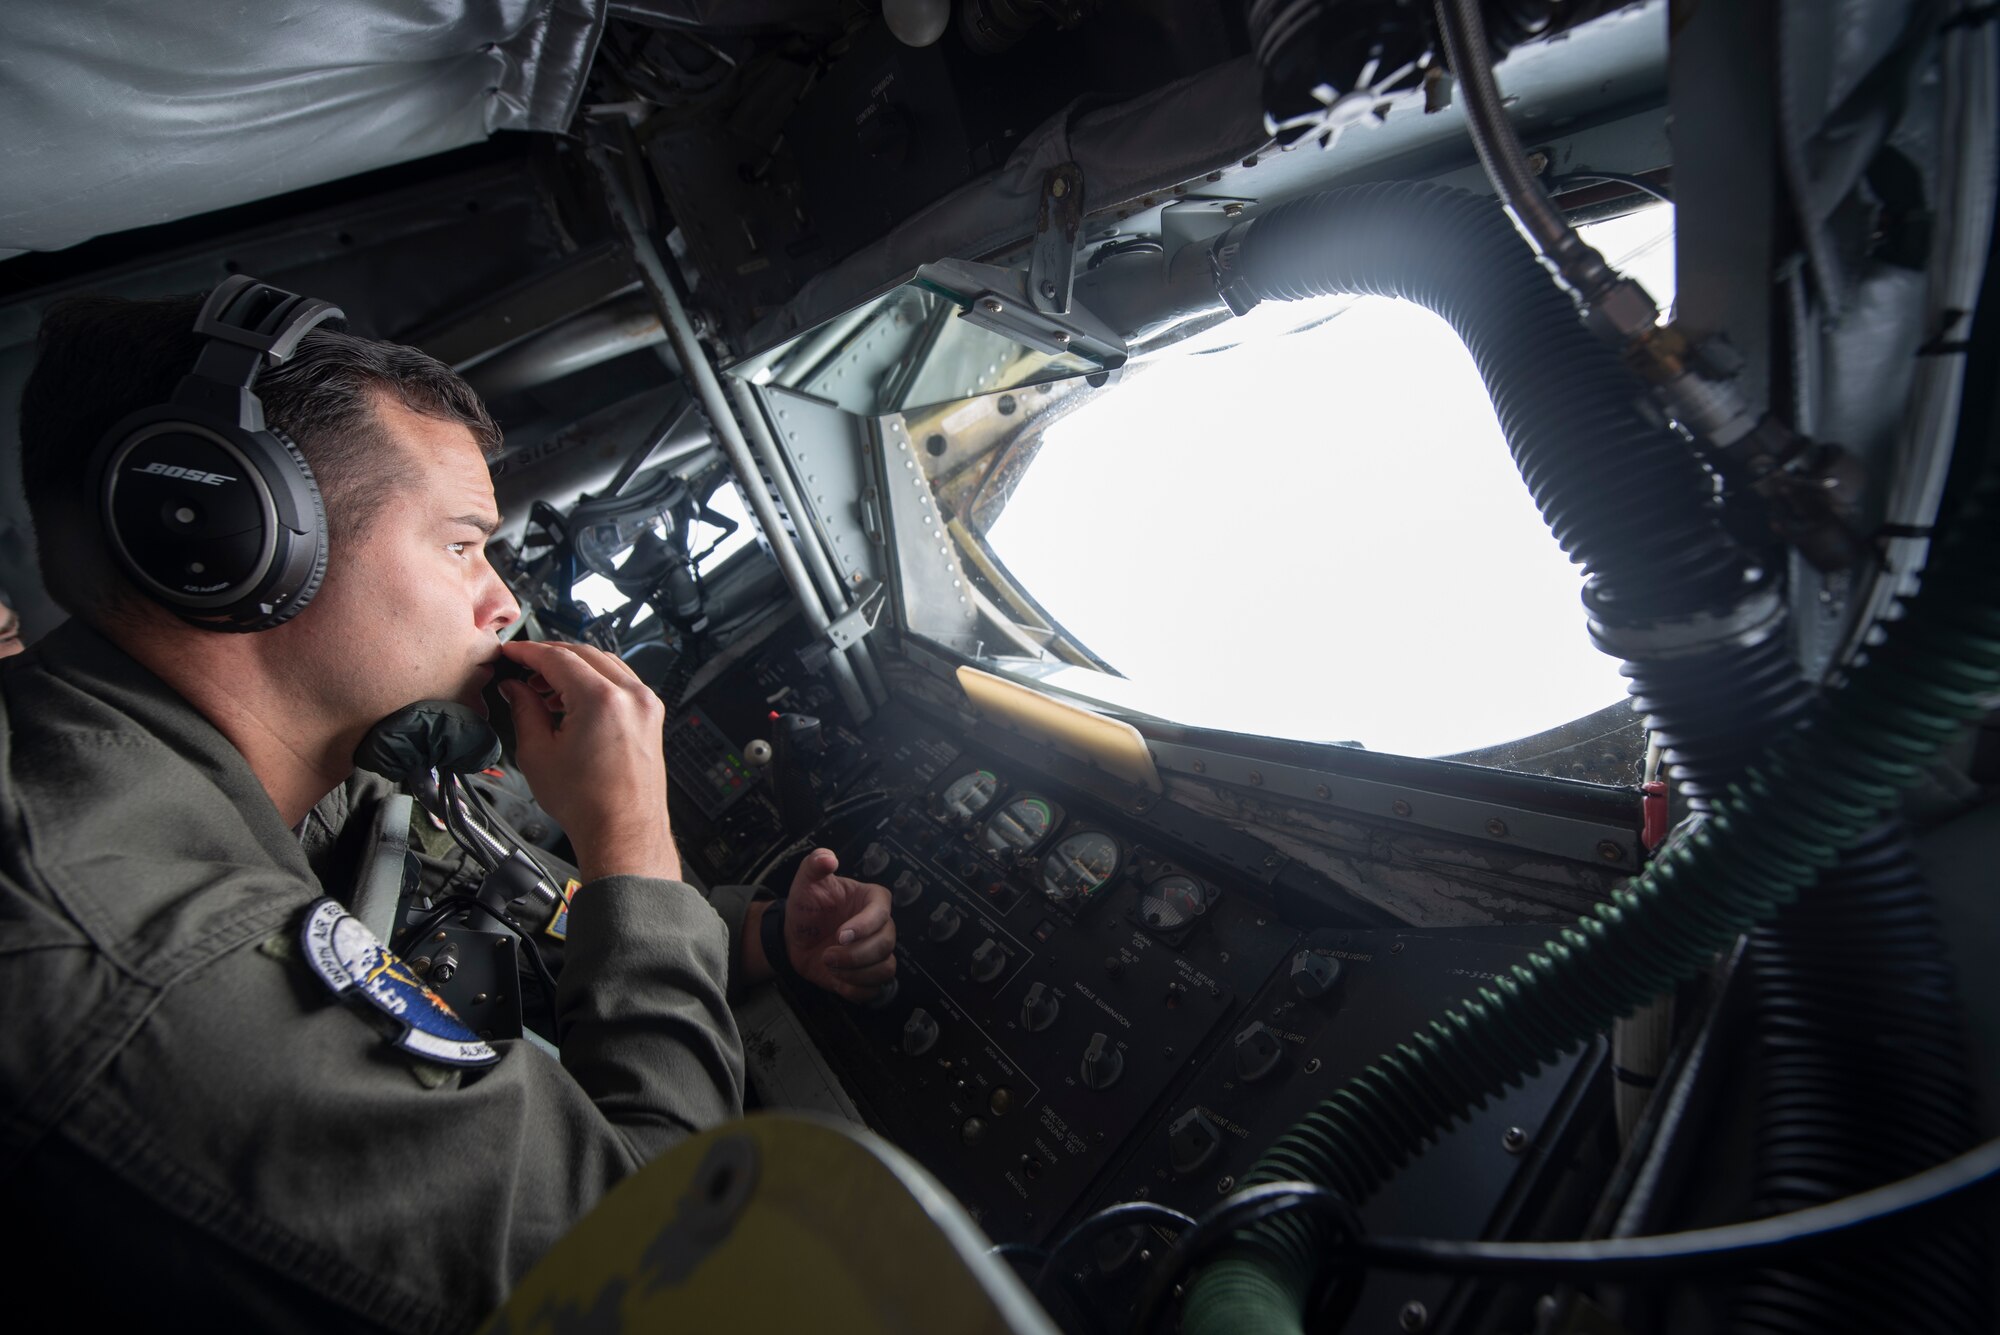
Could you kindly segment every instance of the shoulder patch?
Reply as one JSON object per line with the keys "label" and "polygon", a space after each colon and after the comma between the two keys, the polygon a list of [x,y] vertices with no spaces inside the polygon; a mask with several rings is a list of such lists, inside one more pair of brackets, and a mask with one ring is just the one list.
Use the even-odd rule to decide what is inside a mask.
{"label": "shoulder patch", "polygon": [[395,1045],[433,1062],[460,1067],[485,1066],[497,1061],[500,1055],[467,1026],[448,1005],[367,927],[335,900],[322,897],[309,908],[299,940],[309,966],[338,998],[356,994],[401,1026]]}

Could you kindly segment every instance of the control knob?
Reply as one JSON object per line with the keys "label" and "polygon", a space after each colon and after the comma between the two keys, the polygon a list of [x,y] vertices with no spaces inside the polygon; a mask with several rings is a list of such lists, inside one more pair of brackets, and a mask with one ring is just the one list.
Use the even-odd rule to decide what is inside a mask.
{"label": "control knob", "polygon": [[1023,1028],[1031,1032],[1044,1031],[1053,1025],[1059,1012],[1059,998],[1042,983],[1036,982],[1027,989],[1021,1004],[1020,1021]]}
{"label": "control knob", "polygon": [[1236,1035],[1234,1041],[1234,1061],[1237,1077],[1246,1082],[1254,1082],[1267,1078],[1280,1068],[1285,1056],[1284,1044],[1275,1031],[1261,1021],[1252,1023]]}
{"label": "control knob", "polygon": [[940,1035],[940,1029],[936,1020],[924,1009],[920,1007],[913,1010],[907,1019],[903,1029],[902,1046],[905,1053],[911,1057],[921,1056],[935,1046]]}
{"label": "control knob", "polygon": [[1331,992],[1337,987],[1342,977],[1343,967],[1339,960],[1322,951],[1306,949],[1298,952],[1293,958],[1290,968],[1290,977],[1295,992],[1303,999],[1312,1000]]}
{"label": "control knob", "polygon": [[944,942],[956,934],[962,924],[962,916],[956,908],[948,903],[940,903],[930,916],[927,931],[930,940],[937,942]]}
{"label": "control knob", "polygon": [[1199,1108],[1193,1108],[1169,1125],[1169,1160],[1174,1172],[1184,1176],[1196,1172],[1213,1157],[1221,1145],[1222,1137],[1214,1122]]}
{"label": "control knob", "polygon": [[921,897],[924,891],[924,882],[914,870],[905,868],[895,878],[891,887],[893,905],[897,907],[907,907]]}
{"label": "control knob", "polygon": [[1080,1068],[1082,1081],[1088,1088],[1101,1091],[1110,1088],[1122,1075],[1124,1060],[1122,1053],[1105,1033],[1093,1033],[1083,1055]]}
{"label": "control knob", "polygon": [[887,868],[891,860],[891,853],[879,841],[870,843],[865,850],[861,859],[859,869],[862,876],[871,878],[878,875]]}
{"label": "control knob", "polygon": [[970,972],[975,981],[990,982],[1001,974],[1007,964],[1007,954],[994,939],[989,937],[976,948],[972,955]]}

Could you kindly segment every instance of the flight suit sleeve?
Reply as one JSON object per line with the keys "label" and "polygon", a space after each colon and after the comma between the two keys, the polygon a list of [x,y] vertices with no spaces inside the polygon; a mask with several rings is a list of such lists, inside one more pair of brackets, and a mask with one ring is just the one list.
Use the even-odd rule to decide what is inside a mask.
{"label": "flight suit sleeve", "polygon": [[732,942],[720,917],[692,886],[638,877],[606,877],[579,888],[573,901],[569,953],[559,990],[561,1060],[524,1041],[497,1042],[497,1063],[447,1071],[390,1043],[394,1024],[353,996],[335,998],[299,946],[303,907],[167,986],[68,1115],[59,1135],[208,1242],[218,1257],[206,1281],[218,1319],[296,1305],[303,1325],[322,1325],[326,1309],[347,1312],[353,1325],[426,1333],[469,1329],[502,1301],[513,1284],[615,1184],[685,1136],[739,1115],[743,1088],[742,1046],[724,996]]}
{"label": "flight suit sleeve", "polygon": [[564,967],[558,982],[558,1042],[563,1064],[646,1159],[682,1135],[742,1114],[744,1079],[742,1045],[727,1000],[728,980],[737,960],[740,919],[733,928],[691,885],[635,876],[609,876],[584,884],[572,896]]}

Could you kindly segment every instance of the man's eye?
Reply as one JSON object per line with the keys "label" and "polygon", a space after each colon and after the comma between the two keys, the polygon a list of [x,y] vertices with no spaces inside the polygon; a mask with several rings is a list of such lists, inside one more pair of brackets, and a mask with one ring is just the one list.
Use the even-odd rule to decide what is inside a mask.
{"label": "man's eye", "polygon": [[467,542],[461,541],[447,544],[447,550],[464,559],[471,544]]}

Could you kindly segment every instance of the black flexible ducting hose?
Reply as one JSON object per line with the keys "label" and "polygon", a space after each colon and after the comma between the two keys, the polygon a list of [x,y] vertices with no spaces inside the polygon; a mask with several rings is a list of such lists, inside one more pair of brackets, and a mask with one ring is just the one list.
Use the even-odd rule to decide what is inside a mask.
{"label": "black flexible ducting hose", "polygon": [[[1523,968],[1420,1032],[1319,1108],[1270,1150],[1249,1180],[1319,1180],[1360,1201],[1449,1122],[1566,1047],[1700,969],[1737,932],[1774,914],[1891,808],[1896,788],[1979,707],[1968,683],[2000,681],[2000,613],[1958,566],[1947,593],[1927,592],[1932,620],[1904,624],[1861,689],[1799,746],[1765,750],[1735,813],[1719,797],[1750,752],[1746,741],[1798,711],[1804,695],[1785,643],[1783,601],[1718,523],[1708,476],[1646,407],[1638,380],[1586,330],[1510,223],[1489,200],[1434,185],[1398,183],[1338,191],[1285,205],[1227,233],[1210,249],[1219,291],[1239,314],[1259,302],[1344,292],[1415,300],[1447,319],[1475,358],[1524,481],[1564,550],[1591,571],[1588,601],[1599,646],[1622,652],[1637,695],[1669,742],[1669,760],[1716,820]],[[1316,1251],[1309,1226],[1273,1220],[1196,1281],[1186,1312],[1189,1331],[1295,1327]],[[1826,811],[1787,787],[1807,774],[1825,791]]]}
{"label": "black flexible ducting hose", "polygon": [[[1748,956],[1758,1100],[1755,1135],[1755,1209],[1759,1216],[1803,1208],[1877,1187],[1965,1151],[1976,1142],[1975,1096],[1967,1076],[1960,1001],[1928,892],[1899,822],[1878,830],[1807,895],[1753,935]],[[1968,1331],[1992,1329],[1987,1236],[1971,1217],[1952,1224],[1905,1233],[1862,1252],[1757,1271],[1736,1289],[1734,1329],[1747,1335],[1891,1330]]]}
{"label": "black flexible ducting hose", "polygon": [[1540,511],[1565,552],[1599,578],[1605,604],[1628,621],[1695,613],[1738,601],[1749,564],[1717,520],[1711,479],[1647,403],[1645,388],[1611,349],[1582,326],[1571,299],[1557,288],[1505,213],[1488,198],[1434,184],[1397,182],[1337,190],[1282,204],[1225,234],[1213,249],[1222,296],[1238,314],[1262,300],[1292,300],[1339,293],[1401,297],[1445,318],[1469,350],[1491,395],[1507,443]]}

